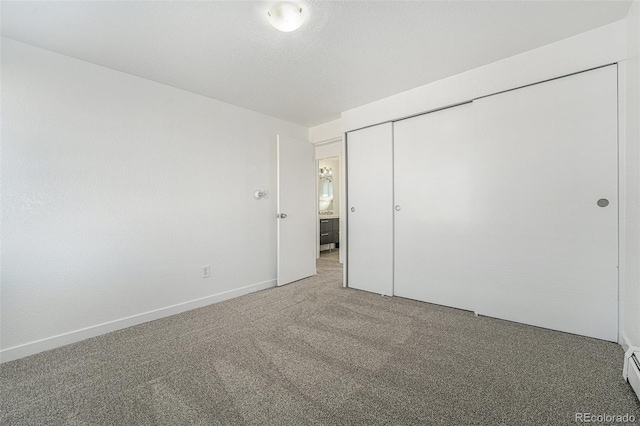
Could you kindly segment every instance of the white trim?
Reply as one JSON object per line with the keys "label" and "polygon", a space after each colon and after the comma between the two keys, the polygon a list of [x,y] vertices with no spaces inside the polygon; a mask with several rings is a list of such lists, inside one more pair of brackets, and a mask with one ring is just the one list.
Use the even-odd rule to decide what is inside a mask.
{"label": "white trim", "polygon": [[281,275],[280,271],[281,257],[281,239],[280,235],[281,231],[281,222],[280,218],[281,208],[281,190],[280,192],[281,184],[281,168],[280,161],[281,163],[280,144],[280,133],[276,137],[276,187],[277,191],[276,204],[276,212],[277,216],[276,223],[276,284],[277,286],[281,285]]}
{"label": "white trim", "polygon": [[341,157],[341,155],[336,153],[337,154],[321,155],[316,157],[316,161],[331,159],[336,158],[340,159]]}
{"label": "white trim", "polygon": [[[633,385],[634,390],[640,397],[640,373],[635,366],[635,364],[630,358],[635,354],[636,359],[640,353],[640,347],[628,346],[625,350],[625,355],[623,369],[623,376],[624,380],[629,381],[629,383]],[[633,376],[635,380],[631,381],[632,377],[629,376]]]}
{"label": "white trim", "polygon": [[7,362],[90,338],[151,321],[220,302],[276,286],[276,278],[266,281],[181,303],[115,320],[65,333],[5,349],[0,351],[0,362]]}
{"label": "white trim", "polygon": [[319,217],[320,217],[319,212],[319,164],[320,160],[316,157],[315,162],[315,191],[316,197],[315,195],[316,230],[316,260],[320,258],[320,235],[319,237],[320,232]]}
{"label": "white trim", "polygon": [[619,344],[621,345],[625,352],[629,350],[629,348],[632,348],[633,346],[630,341],[630,340],[624,331],[623,331],[619,333]]}
{"label": "white trim", "polygon": [[336,118],[338,119],[328,122],[309,128],[309,141],[314,144],[328,142],[336,138],[340,138],[343,132],[342,131],[341,118]]}
{"label": "white trim", "polygon": [[626,200],[627,196],[626,192],[626,122],[627,118],[626,113],[626,87],[627,61],[625,60],[617,63],[618,75],[618,210],[618,321],[619,339],[618,343],[624,346],[622,337],[627,338],[625,332],[624,323],[626,287]]}
{"label": "white trim", "polygon": [[[346,134],[342,133],[340,139],[340,174],[341,178],[340,187],[340,236],[339,240],[340,244],[339,261],[343,266],[346,271],[346,234],[348,225],[347,224],[347,199],[346,194],[347,188],[346,184],[347,180],[346,169]],[[346,280],[343,284],[343,287],[346,287]]]}
{"label": "white trim", "polygon": [[325,143],[314,144],[315,150],[315,156],[316,160],[320,160],[325,159],[336,157],[341,157],[340,144],[343,138],[338,138]]}
{"label": "white trim", "polygon": [[[631,358],[631,355],[629,355],[624,359],[626,360],[625,364],[626,370],[624,373],[625,378],[632,388],[638,397],[640,398],[640,371],[636,365]],[[640,353],[636,351],[636,359]]]}
{"label": "white trim", "polygon": [[632,346],[627,349],[625,354],[623,372],[623,379],[628,382],[638,397],[640,397],[640,371],[632,358],[638,359],[640,356],[640,347],[634,347]]}
{"label": "white trim", "polygon": [[339,160],[341,159],[341,155],[338,153],[334,153],[336,154],[324,155],[318,156],[317,155],[316,160],[318,163],[318,171],[319,169],[319,161],[324,160],[337,158]]}
{"label": "white trim", "polygon": [[340,142],[342,141],[342,136],[338,136],[340,137],[337,137],[329,139],[316,142],[312,143],[316,146],[328,145],[329,144]]}
{"label": "white trim", "polygon": [[348,176],[347,133],[344,133],[342,137],[341,146],[341,157],[343,161],[341,163],[341,174],[342,178],[341,189],[341,211],[340,213],[342,218],[340,225],[340,256],[343,266],[343,287],[348,289],[348,249],[348,230],[349,224],[348,213],[349,209],[348,202]]}

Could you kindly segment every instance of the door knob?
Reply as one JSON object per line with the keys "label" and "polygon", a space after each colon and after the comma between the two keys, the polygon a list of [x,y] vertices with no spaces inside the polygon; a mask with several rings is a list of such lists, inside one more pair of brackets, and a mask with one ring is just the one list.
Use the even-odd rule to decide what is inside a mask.
{"label": "door knob", "polygon": [[351,207],[350,211],[351,209],[351,212],[355,212],[356,211],[355,207]]}
{"label": "door knob", "polygon": [[400,211],[401,210],[401,206],[400,205],[396,205],[395,208],[396,211]]}
{"label": "door knob", "polygon": [[282,213],[278,215],[279,218],[284,219],[288,216],[286,215],[288,214]]}
{"label": "door knob", "polygon": [[607,207],[609,205],[609,201],[606,199],[600,199],[597,201],[597,205],[600,207]]}

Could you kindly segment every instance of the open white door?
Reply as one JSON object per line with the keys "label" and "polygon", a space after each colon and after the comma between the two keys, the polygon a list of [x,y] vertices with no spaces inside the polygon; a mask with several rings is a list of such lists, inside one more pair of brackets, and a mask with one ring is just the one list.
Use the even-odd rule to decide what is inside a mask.
{"label": "open white door", "polygon": [[277,209],[278,213],[277,238],[277,286],[284,285],[316,274],[316,233],[315,168],[314,147],[309,142],[279,135],[277,139]]}

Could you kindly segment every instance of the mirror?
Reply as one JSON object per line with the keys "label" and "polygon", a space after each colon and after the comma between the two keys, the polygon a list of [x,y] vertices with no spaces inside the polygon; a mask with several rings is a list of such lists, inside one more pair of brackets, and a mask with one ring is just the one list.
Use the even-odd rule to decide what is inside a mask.
{"label": "mirror", "polygon": [[[320,214],[333,214],[333,199],[334,195],[333,186],[333,177],[330,175],[322,175],[322,168],[319,181],[319,210]],[[331,169],[328,171],[331,172]]]}
{"label": "mirror", "polygon": [[318,179],[317,184],[318,192],[318,209],[320,217],[327,218],[338,218],[340,210],[340,157],[330,157],[328,158],[320,159],[317,164]]}

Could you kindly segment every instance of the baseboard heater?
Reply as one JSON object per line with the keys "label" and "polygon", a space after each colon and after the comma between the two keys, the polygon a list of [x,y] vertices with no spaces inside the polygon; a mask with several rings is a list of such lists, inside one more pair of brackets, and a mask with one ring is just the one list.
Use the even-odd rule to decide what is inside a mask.
{"label": "baseboard heater", "polygon": [[623,376],[630,384],[634,390],[640,400],[640,347],[632,347],[626,352],[625,357],[625,362],[623,372]]}

